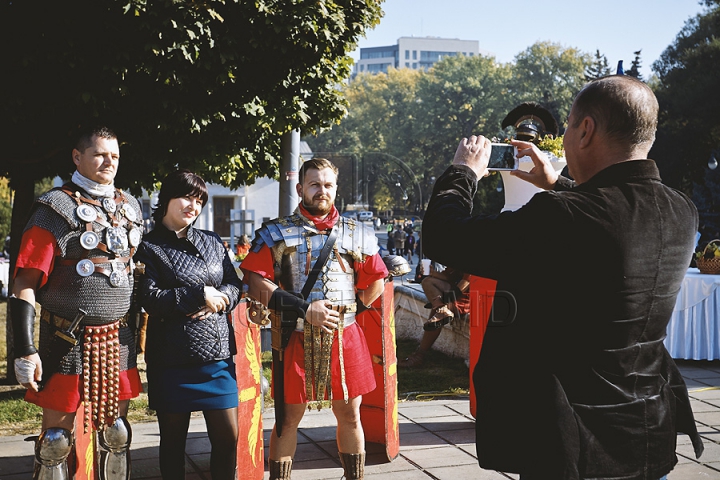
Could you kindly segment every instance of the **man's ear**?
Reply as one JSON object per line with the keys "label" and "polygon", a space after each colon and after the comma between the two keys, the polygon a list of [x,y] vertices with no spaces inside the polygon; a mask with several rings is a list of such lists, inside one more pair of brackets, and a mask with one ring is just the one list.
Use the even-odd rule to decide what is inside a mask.
{"label": "man's ear", "polygon": [[81,151],[80,153],[79,150],[75,149],[73,149],[72,154],[72,158],[75,165],[78,166],[80,162]]}
{"label": "man's ear", "polygon": [[587,148],[592,142],[595,135],[597,131],[597,126],[595,120],[589,116],[584,117],[579,126],[580,134],[580,141],[579,148]]}
{"label": "man's ear", "polygon": [[296,191],[298,195],[298,196],[302,197],[302,185],[299,183],[297,183],[296,186]]}

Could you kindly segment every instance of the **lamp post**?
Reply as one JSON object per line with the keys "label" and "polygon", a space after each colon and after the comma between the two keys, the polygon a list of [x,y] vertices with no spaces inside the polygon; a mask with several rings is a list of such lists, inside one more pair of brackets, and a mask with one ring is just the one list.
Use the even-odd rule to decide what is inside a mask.
{"label": "lamp post", "polygon": [[[415,177],[413,170],[403,161],[397,157],[393,156],[393,155],[382,152],[373,151],[366,154],[381,155],[397,164],[402,168],[412,181],[417,188],[418,192],[418,204],[422,209],[423,205],[423,197],[422,190],[421,186]],[[405,201],[407,198],[407,193],[403,190],[403,194]]]}

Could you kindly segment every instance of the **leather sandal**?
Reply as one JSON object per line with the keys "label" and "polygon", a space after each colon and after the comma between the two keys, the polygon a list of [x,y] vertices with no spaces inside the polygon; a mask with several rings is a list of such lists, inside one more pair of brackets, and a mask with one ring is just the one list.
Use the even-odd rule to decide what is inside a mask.
{"label": "leather sandal", "polygon": [[433,315],[423,326],[423,331],[433,331],[443,327],[443,326],[448,324],[454,320],[454,314],[450,311],[446,305],[436,308]]}

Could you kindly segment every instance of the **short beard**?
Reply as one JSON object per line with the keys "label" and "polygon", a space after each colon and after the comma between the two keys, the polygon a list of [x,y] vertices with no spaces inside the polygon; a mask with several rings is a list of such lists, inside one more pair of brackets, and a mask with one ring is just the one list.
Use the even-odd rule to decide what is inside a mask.
{"label": "short beard", "polygon": [[302,201],[303,206],[307,212],[316,217],[320,217],[329,214],[332,209],[333,205],[332,203],[329,203],[329,207],[325,209],[320,207],[313,204],[312,199],[308,200],[304,195]]}

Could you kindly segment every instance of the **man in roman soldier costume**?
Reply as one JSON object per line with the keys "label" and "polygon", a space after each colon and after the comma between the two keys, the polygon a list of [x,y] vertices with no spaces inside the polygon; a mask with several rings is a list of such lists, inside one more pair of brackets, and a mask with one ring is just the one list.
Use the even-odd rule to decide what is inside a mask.
{"label": "man in roman soldier costume", "polygon": [[[67,461],[73,459],[75,415],[82,401],[85,407],[84,430],[97,429],[100,450],[98,472],[101,479],[127,479],[130,475],[129,461],[130,427],[125,417],[130,399],[137,396],[142,388],[137,369],[133,333],[126,322],[134,284],[132,256],[142,237],[142,212],[137,200],[113,186],[119,160],[119,145],[116,135],[104,126],[83,133],[71,155],[76,168],[70,182],[43,195],[34,204],[31,217],[24,232],[15,270],[10,309],[14,335],[15,367],[18,381],[27,388],[26,400],[43,408],[42,431],[35,448],[35,479],[68,479],[74,474]],[[33,333],[36,300],[41,306],[39,350],[34,346]]]}
{"label": "man in roman soldier costume", "polygon": [[340,216],[334,205],[337,187],[337,168],[326,159],[316,158],[304,163],[300,170],[297,191],[302,201],[293,215],[267,222],[257,231],[250,252],[241,265],[251,301],[251,319],[253,306],[269,307],[273,331],[273,386],[276,420],[270,440],[269,465],[271,479],[289,479],[297,442],[297,429],[306,408],[332,407],[337,420],[337,444],[346,479],[362,479],[365,460],[364,434],[360,419],[361,396],[375,389],[372,362],[363,332],[354,317],[381,295],[388,271],[378,253],[379,249],[373,229],[357,221]]}

